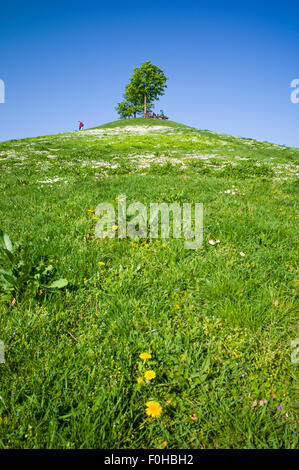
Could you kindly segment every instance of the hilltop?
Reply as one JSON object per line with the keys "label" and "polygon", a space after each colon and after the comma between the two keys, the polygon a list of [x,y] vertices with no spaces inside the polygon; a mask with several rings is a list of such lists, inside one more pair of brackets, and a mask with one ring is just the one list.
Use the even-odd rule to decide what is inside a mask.
{"label": "hilltop", "polygon": [[[0,143],[0,227],[12,240],[14,254],[0,257],[0,338],[5,344],[5,363],[0,365],[0,447],[39,448],[161,448],[167,444],[168,448],[295,448],[298,444],[296,429],[295,366],[291,359],[291,341],[296,338],[296,264],[298,260],[296,216],[299,149],[196,129],[175,122],[140,118],[113,122],[88,130]],[[94,235],[98,218],[94,212],[99,202],[109,202],[117,209],[119,195],[126,195],[127,202],[204,203],[203,246],[195,250],[185,250],[183,239],[97,239]],[[162,409],[159,421],[145,414],[148,401],[158,401]],[[54,282],[62,277],[69,284],[61,289],[47,289],[46,279]],[[148,381],[146,371],[155,372]],[[145,352],[152,357],[139,358]]]}
{"label": "hilltop", "polygon": [[[214,133],[206,130],[200,130],[170,121],[139,118],[116,121],[83,131],[11,141],[0,144],[0,163],[4,172],[14,164],[14,176],[20,171],[24,177],[24,170],[30,168],[37,175],[46,170],[47,174],[53,176],[51,168],[55,170],[56,177],[62,177],[62,171],[65,177],[73,172],[68,167],[73,165],[73,157],[85,170],[91,176],[96,172],[88,172],[95,167],[99,167],[104,171],[110,169],[115,174],[121,174],[129,170],[135,173],[141,168],[153,168],[158,171],[156,164],[162,167],[171,164],[172,170],[191,169],[198,174],[213,170],[215,176],[222,176],[240,172],[245,175],[270,175],[275,173],[277,177],[297,175],[298,168],[296,164],[299,156],[299,149],[249,139]],[[59,169],[50,165],[57,156],[59,160]]]}
{"label": "hilltop", "polygon": [[192,129],[192,127],[173,121],[169,120],[156,119],[150,118],[131,118],[129,119],[122,119],[111,122],[98,126],[99,129],[104,128],[124,127],[131,126],[144,126],[149,127],[147,126],[155,127],[164,126],[174,128],[188,129]]}

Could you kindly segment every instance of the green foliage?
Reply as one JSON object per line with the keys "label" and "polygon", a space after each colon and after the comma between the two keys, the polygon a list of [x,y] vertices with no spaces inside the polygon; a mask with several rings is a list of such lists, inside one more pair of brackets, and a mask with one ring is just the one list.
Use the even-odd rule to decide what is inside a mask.
{"label": "green foliage", "polygon": [[0,300],[11,302],[13,298],[19,301],[24,297],[35,297],[41,294],[43,290],[50,291],[65,287],[68,283],[67,279],[62,279],[52,282],[51,281],[55,272],[53,265],[47,263],[45,260],[33,261],[27,245],[23,246],[17,244],[14,250],[8,234],[4,233],[0,229]]}
{"label": "green foliage", "polygon": [[165,75],[164,71],[149,61],[143,63],[140,67],[135,68],[129,84],[126,87],[124,95],[125,101],[118,103],[116,109],[122,119],[123,118],[130,117],[142,112],[142,110],[150,112],[155,100],[158,100],[160,96],[164,95],[164,91],[166,87],[166,82],[168,79]]}
{"label": "green foliage", "polygon": [[128,101],[123,101],[119,103],[118,103],[115,109],[118,113],[121,118],[124,119],[134,117],[132,116],[136,117],[136,114],[138,114],[142,112],[143,107],[139,105],[135,105]]}
{"label": "green foliage", "polygon": [[132,76],[129,83],[126,88],[126,95],[129,97],[134,98],[142,103],[144,100],[144,96],[146,96],[148,104],[151,104],[161,96],[164,95],[164,91],[166,87],[166,81],[169,79],[165,75],[164,71],[155,65],[150,62],[152,61],[148,61],[144,63],[138,68],[135,68]]}

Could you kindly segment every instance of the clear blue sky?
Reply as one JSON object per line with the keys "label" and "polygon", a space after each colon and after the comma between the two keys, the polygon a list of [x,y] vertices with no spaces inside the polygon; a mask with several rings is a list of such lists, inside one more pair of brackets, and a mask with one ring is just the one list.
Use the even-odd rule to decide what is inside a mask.
{"label": "clear blue sky", "polygon": [[114,106],[122,99],[125,86],[134,68],[149,59],[164,70],[169,78],[167,92],[156,105],[155,110],[164,109],[171,119],[199,128],[299,147],[299,104],[290,103],[291,81],[299,77],[299,3],[284,1],[185,1],[167,0],[163,2],[70,0],[16,1],[0,2],[0,77],[6,84],[6,103],[0,105],[0,140],[65,132],[75,129],[78,120],[82,120],[88,128],[118,119]]}

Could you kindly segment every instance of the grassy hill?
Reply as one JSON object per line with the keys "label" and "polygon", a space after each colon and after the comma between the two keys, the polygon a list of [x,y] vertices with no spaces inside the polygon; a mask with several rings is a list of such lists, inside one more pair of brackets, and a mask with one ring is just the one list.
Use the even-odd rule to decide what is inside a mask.
{"label": "grassy hill", "polygon": [[[5,343],[5,363],[0,365],[0,447],[95,448],[295,448],[298,444],[296,433],[295,364],[291,359],[291,341],[296,339],[296,269],[298,265],[296,225],[296,205],[299,149],[196,129],[173,122],[141,118],[114,122],[84,131],[0,143],[0,228],[11,238],[13,262],[0,247],[0,268],[11,274],[0,274],[0,339]],[[138,201],[148,205],[152,202],[202,202],[204,207],[204,243],[199,250],[185,250],[183,239],[98,239],[93,235],[97,221],[94,211],[99,202],[111,202],[117,207],[119,195],[126,195],[128,204]],[[148,401],[157,401],[163,409],[157,420],[145,414]],[[67,279],[68,285],[60,290],[48,286],[60,278]],[[145,380],[145,371],[155,371],[155,379]],[[138,358],[145,351],[152,356],[147,359]]]}

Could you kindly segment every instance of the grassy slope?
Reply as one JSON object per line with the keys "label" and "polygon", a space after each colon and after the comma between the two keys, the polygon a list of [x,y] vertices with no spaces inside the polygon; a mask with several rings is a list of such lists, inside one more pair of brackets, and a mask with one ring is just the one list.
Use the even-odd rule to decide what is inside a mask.
{"label": "grassy slope", "polygon": [[[33,265],[46,256],[55,267],[58,275],[69,280],[69,287],[62,293],[18,296],[16,305],[0,304],[0,337],[6,345],[6,363],[0,365],[0,447],[146,447],[157,448],[166,440],[169,448],[274,447],[296,447],[295,365],[290,360],[290,342],[295,338],[296,188],[298,149],[202,131],[166,121],[134,119],[107,124],[88,131],[0,143],[0,226],[13,240],[29,245]],[[204,202],[204,245],[197,251],[185,250],[183,240],[98,240],[93,237],[95,222],[92,212],[100,201],[116,203],[118,194],[126,194],[128,202]],[[159,421],[146,418],[145,403],[153,398],[164,408]],[[137,385],[137,379],[149,368],[158,374],[152,382]],[[151,126],[150,132],[125,132],[125,126]],[[139,353],[149,351],[153,357],[145,363],[139,359]],[[208,243],[209,239],[220,240],[214,247]]]}
{"label": "grassy slope", "polygon": [[160,120],[149,118],[133,118],[131,119],[126,119],[114,121],[97,127],[96,128],[100,129],[131,126],[144,126],[144,125],[153,127],[156,126],[163,126],[180,129],[192,129],[191,127],[183,124],[168,120],[164,120],[158,119]]}

